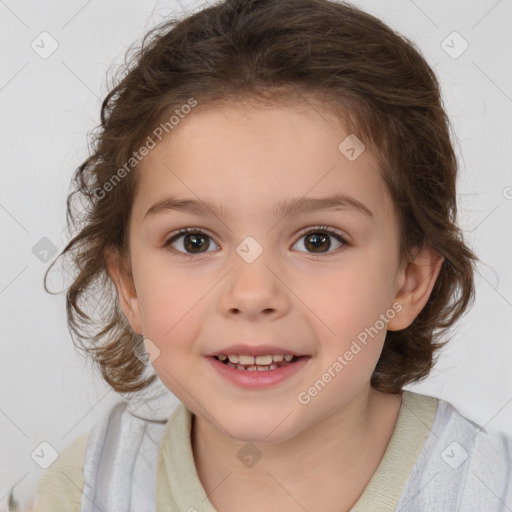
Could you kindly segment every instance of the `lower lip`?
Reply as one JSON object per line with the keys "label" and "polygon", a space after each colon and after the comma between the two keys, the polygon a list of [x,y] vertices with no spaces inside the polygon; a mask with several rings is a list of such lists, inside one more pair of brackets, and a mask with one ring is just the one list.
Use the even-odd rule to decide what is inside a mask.
{"label": "lower lip", "polygon": [[219,372],[221,376],[232,383],[244,388],[255,389],[268,388],[276,385],[299,372],[305,366],[309,360],[310,356],[301,357],[295,362],[272,370],[258,371],[239,370],[219,361],[215,358],[210,356],[206,358],[214,368]]}

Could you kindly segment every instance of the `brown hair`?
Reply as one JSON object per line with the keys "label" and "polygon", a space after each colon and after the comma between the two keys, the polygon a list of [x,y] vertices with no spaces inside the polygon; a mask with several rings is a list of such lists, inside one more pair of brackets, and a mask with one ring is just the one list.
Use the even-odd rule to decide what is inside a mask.
{"label": "brown hair", "polygon": [[[74,189],[67,199],[67,221],[79,230],[58,257],[69,253],[78,272],[67,291],[68,327],[86,353],[90,353],[108,384],[119,392],[139,391],[154,382],[155,376],[142,380],[145,365],[133,354],[143,339],[132,330],[119,305],[117,294],[106,267],[106,250],[115,249],[126,258],[128,225],[137,179],[126,165],[158,125],[193,98],[201,105],[252,99],[271,103],[319,98],[330,112],[342,117],[347,128],[379,155],[380,170],[394,203],[400,225],[402,259],[411,259],[414,248],[429,243],[445,258],[428,302],[410,326],[400,331],[388,331],[381,356],[372,376],[372,387],[393,394],[406,384],[424,378],[434,365],[434,352],[447,342],[440,339],[474,300],[473,264],[478,259],[465,244],[456,222],[456,186],[457,164],[436,77],[414,44],[374,17],[346,3],[323,0],[227,0],[180,19],[167,20],[149,32],[138,49],[127,57],[124,72],[102,103],[101,122],[94,135],[91,154],[74,173]],[[83,308],[96,299],[101,312],[96,319]],[[113,176],[123,167],[126,172],[111,187]],[[96,288],[102,296],[93,296]]]}

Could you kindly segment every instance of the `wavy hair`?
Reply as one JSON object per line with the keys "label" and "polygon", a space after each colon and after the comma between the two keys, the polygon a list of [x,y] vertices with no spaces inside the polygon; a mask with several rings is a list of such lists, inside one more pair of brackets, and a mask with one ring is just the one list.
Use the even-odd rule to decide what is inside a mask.
{"label": "wavy hair", "polygon": [[[166,20],[147,33],[140,45],[128,50],[125,61],[101,107],[101,123],[92,133],[89,157],[76,169],[67,201],[67,222],[76,232],[59,256],[71,256],[76,273],[66,292],[67,323],[76,346],[90,355],[107,383],[118,392],[132,392],[144,389],[157,377],[144,378],[144,364],[134,355],[143,338],[133,332],[121,309],[113,282],[107,272],[106,250],[115,250],[126,257],[128,225],[137,181],[135,154],[159,125],[194,99],[201,105],[250,100],[272,104],[316,99],[343,120],[346,127],[378,155],[380,170],[394,204],[400,226],[401,258],[410,259],[415,248],[429,243],[444,257],[440,273],[425,307],[407,329],[387,332],[383,350],[370,382],[374,389],[395,394],[406,384],[425,378],[435,363],[435,352],[448,341],[447,332],[474,299],[474,264],[478,259],[465,244],[457,222],[456,188],[457,162],[451,140],[451,131],[436,76],[413,43],[376,18],[347,3],[324,0],[224,0],[184,17]],[[93,313],[85,310],[95,305]]]}

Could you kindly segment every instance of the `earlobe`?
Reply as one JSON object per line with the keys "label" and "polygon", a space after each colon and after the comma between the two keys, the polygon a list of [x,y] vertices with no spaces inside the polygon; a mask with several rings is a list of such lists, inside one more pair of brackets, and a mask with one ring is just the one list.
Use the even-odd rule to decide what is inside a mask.
{"label": "earlobe", "polygon": [[394,302],[401,304],[401,310],[395,317],[388,322],[387,329],[391,331],[396,331],[401,330],[409,326],[419,314],[427,302],[440,272],[444,259],[442,255],[430,245],[426,245],[417,251],[416,255],[413,260],[406,265],[401,271],[398,289]]}
{"label": "earlobe", "polygon": [[120,306],[123,312],[131,326],[133,331],[137,334],[142,334],[141,322],[138,299],[131,273],[118,251],[110,250],[105,253],[105,258],[109,275],[116,288]]}

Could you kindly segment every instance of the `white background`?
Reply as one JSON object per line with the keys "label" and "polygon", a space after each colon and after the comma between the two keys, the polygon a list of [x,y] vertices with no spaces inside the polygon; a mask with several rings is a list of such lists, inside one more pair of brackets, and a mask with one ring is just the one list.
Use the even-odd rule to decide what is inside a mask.
{"label": "white background", "polygon": [[[34,492],[36,482],[43,470],[29,456],[36,446],[46,440],[59,452],[90,427],[119,398],[109,390],[86,361],[75,353],[66,325],[64,294],[53,296],[44,293],[41,279],[50,262],[42,263],[31,250],[41,238],[48,237],[60,251],[66,243],[65,204],[71,174],[87,155],[86,133],[99,123],[100,103],[106,93],[106,72],[113,63],[122,63],[126,48],[167,15],[198,9],[198,2],[163,2],[76,0],[63,2],[0,0],[0,138],[1,142],[0,189],[1,262],[0,269],[0,509],[13,485],[16,497],[27,500]],[[420,385],[407,387],[451,402],[463,414],[482,425],[498,428],[512,435],[512,340],[510,334],[512,311],[512,188],[511,144],[512,126],[512,2],[508,0],[457,1],[437,0],[366,0],[353,2],[377,16],[416,43],[441,80],[446,105],[457,139],[460,162],[459,199],[460,221],[469,243],[485,264],[478,267],[476,304],[454,330],[454,338],[442,353],[437,366],[429,378]],[[440,44],[455,30],[470,44],[467,50],[454,60]],[[44,60],[30,46],[44,30],[58,42],[58,49]],[[452,39],[455,50],[460,49],[461,40]]]}

